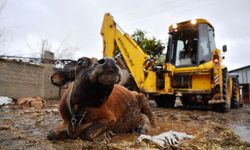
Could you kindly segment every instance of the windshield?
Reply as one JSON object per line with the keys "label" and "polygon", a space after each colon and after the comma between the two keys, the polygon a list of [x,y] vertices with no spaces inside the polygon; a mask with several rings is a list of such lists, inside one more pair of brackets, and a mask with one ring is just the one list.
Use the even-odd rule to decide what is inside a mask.
{"label": "windshield", "polygon": [[187,27],[181,30],[174,32],[170,33],[168,46],[167,57],[168,62],[169,62],[175,65],[176,67],[181,66],[189,66],[198,65],[207,62],[211,60],[211,49],[215,49],[214,34],[213,29],[206,24],[199,24],[199,25],[195,27],[196,26]]}
{"label": "windshield", "polygon": [[171,56],[169,55],[169,59],[175,66],[192,65],[197,63],[197,52],[198,32],[192,28],[188,29],[187,29],[180,31],[182,32],[175,32],[171,35],[169,41],[172,43],[169,43],[168,48],[169,53],[167,54],[171,54]]}

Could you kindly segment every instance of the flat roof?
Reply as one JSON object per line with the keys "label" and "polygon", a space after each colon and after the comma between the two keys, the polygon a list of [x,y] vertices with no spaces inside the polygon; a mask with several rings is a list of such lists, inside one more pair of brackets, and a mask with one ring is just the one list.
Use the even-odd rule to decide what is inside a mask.
{"label": "flat roof", "polygon": [[[188,26],[196,26],[198,24],[208,24],[211,28],[212,26],[213,31],[214,29],[214,28],[212,24],[208,21],[205,19],[199,18],[195,18],[197,19],[192,19],[177,23],[174,23],[177,25],[181,27],[181,28],[185,26],[187,27]],[[172,27],[174,26],[173,25],[175,24],[173,24],[169,26],[169,31],[173,31],[176,29]],[[196,20],[198,22],[192,25],[191,22],[192,20]]]}
{"label": "flat roof", "polygon": [[233,72],[241,70],[248,68],[250,68],[250,65],[246,65],[248,66],[241,67],[230,71],[228,72]]}

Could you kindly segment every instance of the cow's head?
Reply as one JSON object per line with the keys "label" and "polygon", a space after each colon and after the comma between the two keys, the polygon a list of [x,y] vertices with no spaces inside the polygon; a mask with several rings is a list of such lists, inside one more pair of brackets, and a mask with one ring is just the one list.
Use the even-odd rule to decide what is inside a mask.
{"label": "cow's head", "polygon": [[74,80],[74,85],[71,92],[71,102],[90,107],[98,107],[108,98],[112,91],[113,85],[119,82],[121,77],[120,69],[113,58],[104,58],[99,60],[92,58],[83,57],[79,59],[77,65],[73,70],[65,71],[59,71],[53,74],[51,78],[52,83],[56,85],[62,85],[69,81]]}
{"label": "cow's head", "polygon": [[120,75],[120,70],[115,61],[113,58],[105,58],[98,60],[94,58],[90,58],[92,59],[85,57],[78,59],[78,63],[75,69],[75,80],[76,82],[80,82],[83,80],[88,80],[92,83],[97,83],[107,85],[112,85],[119,82],[121,74]]}

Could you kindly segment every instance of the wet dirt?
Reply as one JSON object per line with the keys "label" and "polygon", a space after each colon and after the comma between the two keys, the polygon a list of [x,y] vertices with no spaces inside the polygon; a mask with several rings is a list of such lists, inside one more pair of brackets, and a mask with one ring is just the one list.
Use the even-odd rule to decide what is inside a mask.
{"label": "wet dirt", "polygon": [[[46,102],[46,106],[41,109],[37,109],[30,107],[23,108],[16,105],[0,106],[0,149],[7,150],[46,150],[89,149],[159,149],[159,147],[149,143],[144,143],[138,144],[136,141],[139,135],[135,133],[122,134],[118,135],[104,134],[95,139],[95,141],[83,141],[79,139],[74,140],[68,139],[68,140],[52,142],[46,139],[47,133],[57,125],[61,120],[57,108],[59,101],[50,100]],[[234,149],[241,150],[250,149],[249,145],[250,133],[250,105],[246,105],[242,108],[234,109],[226,113],[217,113],[210,110],[204,109],[199,110],[195,109],[173,108],[169,109],[152,106],[157,126],[148,133],[150,135],[156,135],[170,130],[184,132],[194,136],[195,138],[189,141],[183,141],[179,146],[170,146],[165,149],[193,149],[201,150],[210,149]]]}

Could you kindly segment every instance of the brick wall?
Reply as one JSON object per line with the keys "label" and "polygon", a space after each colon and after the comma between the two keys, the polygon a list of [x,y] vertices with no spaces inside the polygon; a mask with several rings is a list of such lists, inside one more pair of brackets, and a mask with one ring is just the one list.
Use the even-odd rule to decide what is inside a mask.
{"label": "brick wall", "polygon": [[53,86],[50,82],[50,77],[53,72],[53,66],[51,65],[36,65],[8,60],[0,59],[0,96],[7,96],[12,98],[16,98],[30,96],[39,96],[45,99],[53,99],[58,98],[59,90],[57,87]]}

